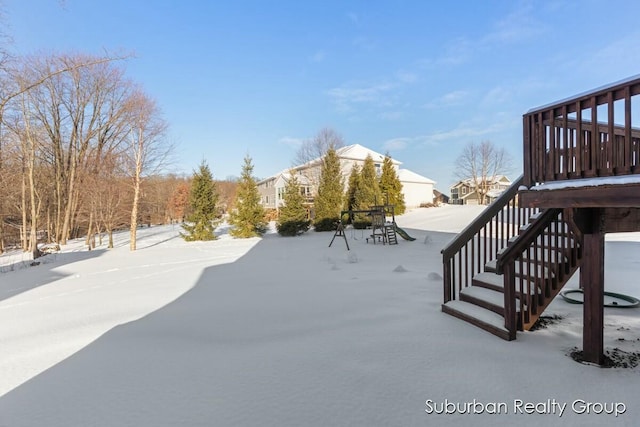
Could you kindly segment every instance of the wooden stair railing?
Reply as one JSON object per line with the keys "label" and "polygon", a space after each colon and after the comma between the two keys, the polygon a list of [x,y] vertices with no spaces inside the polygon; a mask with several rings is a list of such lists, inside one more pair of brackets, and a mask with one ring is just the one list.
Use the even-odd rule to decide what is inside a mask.
{"label": "wooden stair railing", "polygon": [[516,329],[529,330],[546,308],[580,266],[582,257],[581,238],[571,227],[562,209],[547,209],[536,216],[531,223],[523,228],[519,236],[513,239],[505,249],[496,254],[495,273],[504,275],[504,309],[505,327],[515,336]]}
{"label": "wooden stair railing", "polygon": [[443,263],[444,303],[458,299],[460,291],[471,286],[473,277],[484,270],[489,261],[495,260],[498,252],[507,246],[509,240],[518,234],[521,226],[529,222],[529,217],[536,213],[538,209],[520,207],[517,202],[518,190],[523,183],[522,175],[498,198],[491,204],[470,224],[442,249]]}

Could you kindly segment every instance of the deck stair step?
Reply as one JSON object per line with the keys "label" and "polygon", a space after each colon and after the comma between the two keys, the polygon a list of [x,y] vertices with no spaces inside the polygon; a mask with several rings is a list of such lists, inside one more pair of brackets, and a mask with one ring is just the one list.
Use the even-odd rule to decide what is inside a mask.
{"label": "deck stair step", "polygon": [[[549,269],[538,264],[537,269],[537,273],[535,268],[531,267],[531,274],[536,276],[540,279],[548,279],[549,277],[553,278],[555,273],[551,272],[549,276]],[[488,273],[496,274],[497,270],[496,265],[496,260],[491,260],[485,264],[484,271]],[[515,268],[515,272],[517,277],[521,277],[519,263],[516,263]],[[527,272],[525,268],[525,276]]]}
{"label": "deck stair step", "polygon": [[442,305],[442,311],[487,331],[505,340],[511,340],[509,332],[504,325],[504,317],[491,311],[467,302],[458,300],[452,300]]}
{"label": "deck stair step", "polygon": [[[504,276],[493,273],[487,272],[483,272],[475,275],[472,279],[472,286],[480,288],[484,288],[498,292],[503,293],[504,291]],[[535,287],[531,285],[527,287],[531,294],[535,294]],[[516,299],[519,292],[520,291],[516,290]],[[468,288],[464,288],[461,292],[461,295],[464,291]]]}
{"label": "deck stair step", "polygon": [[[499,291],[479,286],[472,286],[465,288],[460,292],[459,299],[462,301],[468,302],[493,312],[500,315],[504,315],[504,293]],[[515,307],[519,307],[518,302]]]}

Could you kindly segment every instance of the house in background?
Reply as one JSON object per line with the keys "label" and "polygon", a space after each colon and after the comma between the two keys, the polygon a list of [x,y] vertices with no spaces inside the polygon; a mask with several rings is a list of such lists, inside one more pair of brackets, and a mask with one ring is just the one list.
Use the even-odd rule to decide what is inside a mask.
{"label": "house in background", "polygon": [[425,177],[406,169],[399,169],[397,172],[398,177],[402,185],[402,191],[404,195],[405,206],[408,208],[420,207],[422,205],[432,204],[434,201],[434,189],[435,181]]}
{"label": "house in background", "polygon": [[[451,197],[449,202],[452,204],[479,204],[481,198],[476,185],[471,178],[459,181],[450,188]],[[489,204],[498,197],[505,190],[511,185],[511,181],[504,175],[498,175],[488,183],[489,189],[485,198],[485,204]]]}
{"label": "house in background", "polygon": [[[308,162],[259,181],[257,185],[261,196],[262,205],[266,208],[277,209],[282,205],[284,190],[290,172],[295,172],[311,204],[315,195],[321,172],[322,158],[317,158]],[[433,203],[434,199],[433,189],[435,182],[414,172],[400,168],[401,162],[392,158],[392,163],[402,185],[406,208],[414,208],[424,204]],[[346,191],[349,176],[354,165],[362,166],[367,156],[370,155],[373,160],[378,175],[382,174],[382,166],[385,156],[358,144],[354,144],[337,149],[336,153],[339,158]]]}
{"label": "house in background", "polygon": [[[286,185],[291,177],[291,171],[287,170],[266,179],[262,180],[257,183],[259,193],[261,197],[261,203],[264,208],[271,209],[279,209],[284,203],[284,195]],[[308,178],[299,172],[293,171],[296,175],[297,180],[300,186],[301,192],[307,204],[313,204],[312,187]]]}
{"label": "house in background", "polygon": [[435,189],[433,190],[434,194],[434,203],[437,205],[448,204],[450,201],[450,196],[446,195]]}

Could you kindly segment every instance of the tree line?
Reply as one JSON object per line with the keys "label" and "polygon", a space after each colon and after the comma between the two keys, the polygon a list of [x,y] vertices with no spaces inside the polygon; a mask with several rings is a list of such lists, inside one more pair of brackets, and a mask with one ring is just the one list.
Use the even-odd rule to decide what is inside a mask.
{"label": "tree line", "polygon": [[[185,195],[189,192],[190,178],[166,174],[174,148],[167,136],[168,126],[157,104],[140,85],[126,77],[122,64],[124,57],[77,54],[52,54],[26,57],[1,56],[0,70],[0,254],[9,246],[17,246],[39,257],[38,242],[66,244],[69,239],[86,236],[89,248],[95,247],[95,237],[107,236],[112,247],[114,230],[128,229],[130,234],[130,250],[136,250],[136,230],[142,224],[182,221],[188,207]],[[227,182],[220,185],[227,193],[223,200],[227,205],[233,194],[235,184]]]}

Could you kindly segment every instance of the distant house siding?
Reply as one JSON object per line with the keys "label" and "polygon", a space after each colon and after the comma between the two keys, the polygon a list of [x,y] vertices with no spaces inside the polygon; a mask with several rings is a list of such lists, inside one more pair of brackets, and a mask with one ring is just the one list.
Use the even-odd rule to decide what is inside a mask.
{"label": "distant house siding", "polygon": [[423,204],[427,204],[433,203],[434,197],[433,188],[432,184],[409,182],[402,182],[405,204],[407,208],[416,208]]}
{"label": "distant house siding", "polygon": [[[434,203],[434,188],[435,182],[405,169],[400,169],[400,162],[392,158],[393,166],[403,187],[405,206],[409,208],[418,207],[424,203]],[[348,182],[353,166],[357,164],[361,169],[368,154],[372,156],[377,174],[381,174],[384,156],[357,144],[340,148],[337,152],[344,184],[344,190],[347,190]],[[282,202],[278,192],[278,188],[283,188],[286,183],[280,179],[284,171],[273,177],[260,181],[259,186],[263,206],[274,208],[282,206]],[[316,192],[321,173],[322,159],[318,158],[292,169],[307,182],[308,190],[307,198],[312,199]]]}

